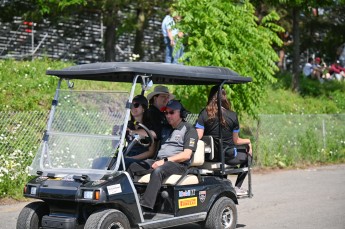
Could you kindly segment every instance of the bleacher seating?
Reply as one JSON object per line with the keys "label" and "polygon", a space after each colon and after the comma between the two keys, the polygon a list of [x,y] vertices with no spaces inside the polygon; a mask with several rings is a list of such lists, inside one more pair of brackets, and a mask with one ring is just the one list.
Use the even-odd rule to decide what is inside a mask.
{"label": "bleacher seating", "polygon": [[[101,24],[101,14],[94,13],[83,15],[56,23],[46,20],[33,26],[29,22],[25,22],[19,17],[14,17],[12,23],[4,23],[0,22],[0,58],[13,58],[20,59],[31,58],[33,50],[39,47],[34,54],[34,58],[47,57],[55,59],[74,61],[78,64],[89,63],[104,61],[104,52],[102,38],[102,33],[105,29]],[[164,52],[161,46],[160,18],[154,18],[150,20],[150,24],[145,32],[143,44],[145,48],[145,55],[143,61],[163,61]],[[133,54],[135,33],[121,35],[116,44],[121,50],[115,49],[115,61],[129,61],[129,57]],[[33,30],[34,32],[33,37],[31,31]]]}

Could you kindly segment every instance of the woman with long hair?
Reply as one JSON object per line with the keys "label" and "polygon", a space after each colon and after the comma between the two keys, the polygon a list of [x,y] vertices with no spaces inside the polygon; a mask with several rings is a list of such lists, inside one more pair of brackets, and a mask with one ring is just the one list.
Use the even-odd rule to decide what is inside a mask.
{"label": "woman with long hair", "polygon": [[[240,132],[239,124],[236,112],[231,110],[231,104],[226,96],[226,91],[222,88],[220,96],[222,117],[219,121],[218,110],[218,93],[219,87],[217,86],[212,87],[210,91],[206,108],[200,112],[196,125],[199,139],[200,139],[204,136],[212,136],[215,144],[215,156],[213,160],[219,162],[221,159],[221,152],[219,152],[219,126],[222,125],[222,134],[223,150],[225,154],[225,163],[229,165],[238,165],[242,167],[246,166],[248,161],[248,156],[252,156],[252,149],[250,139],[244,139],[239,137],[239,130]],[[248,172],[243,172],[239,174],[235,183],[235,188],[237,195],[244,195],[248,192],[241,187],[243,182]],[[236,146],[240,145],[248,145],[247,152],[243,156],[241,152],[238,152]]]}
{"label": "woman with long hair", "polygon": [[[138,95],[133,98],[131,110],[131,119],[128,124],[127,128],[128,132],[127,136],[127,140],[130,141],[132,140],[131,137],[133,134],[137,134],[146,136],[147,134],[145,132],[137,123],[141,123],[151,130],[152,126],[148,117],[148,100],[142,95]],[[131,163],[150,158],[154,157],[155,149],[155,142],[152,142],[150,147],[137,144],[133,146],[127,154],[125,159],[126,169]]]}

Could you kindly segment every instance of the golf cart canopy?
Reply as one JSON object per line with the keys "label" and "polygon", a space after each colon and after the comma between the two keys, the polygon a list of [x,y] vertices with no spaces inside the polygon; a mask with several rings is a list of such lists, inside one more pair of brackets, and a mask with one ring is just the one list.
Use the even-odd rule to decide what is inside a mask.
{"label": "golf cart canopy", "polygon": [[[60,77],[55,94],[44,137],[39,150],[30,168],[30,175],[40,174],[45,176],[64,177],[77,175],[79,176],[86,175],[95,179],[100,179],[106,174],[110,174],[120,170],[124,170],[124,158],[127,152],[126,135],[128,122],[130,118],[130,109],[137,83],[141,83],[142,91],[147,91],[155,84],[192,85],[215,85],[247,83],[253,80],[249,77],[243,77],[228,68],[220,67],[199,67],[160,63],[146,62],[105,62],[73,66],[60,70],[48,70],[46,74]],[[71,89],[73,85],[66,90],[60,88],[61,83],[64,79],[69,80],[73,79],[131,83],[132,87],[129,92],[110,91],[92,91]]]}
{"label": "golf cart canopy", "polygon": [[79,65],[70,67],[60,70],[48,70],[46,75],[54,75],[62,78],[69,79],[92,80],[101,81],[124,82],[132,83],[135,76],[138,75],[142,75],[149,76],[155,84],[193,85],[207,85],[225,82],[227,84],[235,84],[251,82],[253,80],[249,77],[244,77],[233,71],[228,68],[222,67],[203,67],[187,66],[175,64],[171,64],[152,62],[106,62],[102,63],[98,63]]}

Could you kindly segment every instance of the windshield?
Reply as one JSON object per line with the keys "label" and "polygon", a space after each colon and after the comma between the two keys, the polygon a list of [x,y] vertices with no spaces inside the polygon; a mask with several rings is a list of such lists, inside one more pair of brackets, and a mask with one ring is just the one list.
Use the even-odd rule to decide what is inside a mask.
{"label": "windshield", "polygon": [[37,171],[41,171],[45,175],[51,173],[57,176],[60,174],[102,174],[109,173],[108,166],[114,156],[119,149],[120,141],[125,121],[126,111],[126,104],[130,93],[122,92],[78,91],[70,90],[57,90],[58,97],[55,109],[52,109],[47,132],[36,156],[30,168],[30,174],[36,175]]}

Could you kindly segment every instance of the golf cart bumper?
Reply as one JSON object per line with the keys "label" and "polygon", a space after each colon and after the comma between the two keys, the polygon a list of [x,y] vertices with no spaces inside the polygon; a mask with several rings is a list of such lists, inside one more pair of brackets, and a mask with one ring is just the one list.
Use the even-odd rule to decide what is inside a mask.
{"label": "golf cart bumper", "polygon": [[74,229],[78,226],[77,219],[72,217],[51,216],[46,216],[48,215],[42,217],[42,228],[45,229],[59,228],[68,229]]}

